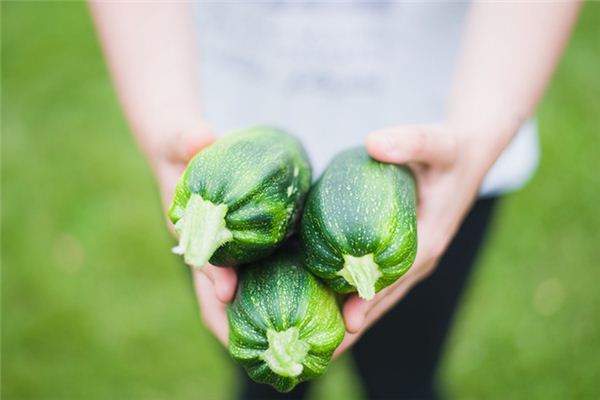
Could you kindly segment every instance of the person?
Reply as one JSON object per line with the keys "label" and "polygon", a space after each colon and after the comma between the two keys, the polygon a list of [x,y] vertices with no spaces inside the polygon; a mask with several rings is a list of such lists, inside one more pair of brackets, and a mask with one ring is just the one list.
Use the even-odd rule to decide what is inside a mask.
{"label": "person", "polygon": [[[317,176],[336,153],[350,146],[365,145],[371,156],[383,162],[410,165],[416,177],[418,188],[418,250],[415,264],[401,279],[367,302],[351,294],[342,306],[347,333],[335,356],[351,349],[369,398],[433,398],[440,395],[435,384],[435,372],[454,311],[489,224],[498,197],[525,184],[536,169],[538,148],[535,123],[530,120],[555,67],[578,13],[578,2],[424,3],[395,2],[301,3],[280,1],[239,3],[132,3],[92,2],[92,12],[114,82],[130,125],[157,178],[165,205],[169,204],[177,180],[190,158],[221,134],[236,128],[262,123],[276,124],[297,134],[306,146]],[[234,269],[209,266],[193,274],[203,321],[222,343],[227,344],[226,304],[232,300],[237,285]],[[245,380],[241,398],[274,398],[279,396],[269,388]],[[304,384],[282,398],[302,398],[308,387]]]}

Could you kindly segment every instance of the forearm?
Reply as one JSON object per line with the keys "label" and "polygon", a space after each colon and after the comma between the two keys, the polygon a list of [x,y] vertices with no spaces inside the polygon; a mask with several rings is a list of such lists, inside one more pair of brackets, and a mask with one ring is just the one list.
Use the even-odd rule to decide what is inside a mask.
{"label": "forearm", "polygon": [[90,7],[117,91],[128,121],[142,148],[151,159],[158,147],[164,144],[165,136],[177,134],[179,129],[185,129],[200,122],[200,106],[196,49],[189,3],[126,3],[92,2]]}
{"label": "forearm", "polygon": [[451,124],[482,135],[477,144],[479,149],[488,151],[478,151],[490,166],[510,140],[523,121],[532,115],[542,95],[565,45],[579,9],[579,2],[553,2],[543,3],[527,2],[473,3],[469,14],[452,92],[449,99],[447,121]]}

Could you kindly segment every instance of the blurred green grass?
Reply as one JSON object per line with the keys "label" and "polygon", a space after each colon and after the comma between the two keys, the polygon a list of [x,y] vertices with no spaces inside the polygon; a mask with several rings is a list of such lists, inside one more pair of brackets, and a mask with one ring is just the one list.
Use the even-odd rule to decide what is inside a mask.
{"label": "blurred green grass", "polygon": [[[6,399],[78,398],[217,399],[230,397],[238,371],[208,332],[201,326],[186,269],[169,251],[172,241],[165,229],[158,197],[150,171],[134,144],[118,107],[84,3],[5,2],[2,6],[2,395]],[[494,232],[464,300],[449,346],[440,377],[454,397],[462,399],[529,399],[600,398],[600,292],[597,288],[600,277],[600,170],[598,166],[600,146],[600,48],[600,3],[587,3],[569,48],[539,112],[543,153],[539,172],[529,187],[504,199]],[[360,389],[353,376],[350,360],[341,359],[315,389],[314,398],[360,399]]]}

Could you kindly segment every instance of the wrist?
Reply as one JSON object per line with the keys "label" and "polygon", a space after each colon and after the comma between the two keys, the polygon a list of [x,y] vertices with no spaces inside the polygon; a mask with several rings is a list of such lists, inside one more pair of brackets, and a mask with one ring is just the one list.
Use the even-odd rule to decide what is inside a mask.
{"label": "wrist", "polygon": [[508,145],[522,124],[522,118],[503,118],[475,118],[467,120],[465,119],[451,119],[446,122],[447,128],[456,135],[458,147],[470,164],[483,170],[483,176],[489,170]]}

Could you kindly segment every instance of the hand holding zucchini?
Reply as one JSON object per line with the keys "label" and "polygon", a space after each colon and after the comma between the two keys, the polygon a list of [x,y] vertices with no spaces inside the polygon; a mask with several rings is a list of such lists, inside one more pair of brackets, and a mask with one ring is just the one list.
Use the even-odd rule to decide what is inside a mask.
{"label": "hand holding zucchini", "polygon": [[333,353],[344,337],[345,327],[333,293],[305,269],[301,257],[287,246],[270,257],[246,266],[241,271],[238,290],[234,302],[228,307],[229,333],[229,351],[232,357],[245,368],[251,378],[258,382],[269,384],[279,391],[288,392],[298,383],[321,375],[325,372]]}
{"label": "hand holding zucchini", "polygon": [[199,153],[191,160],[179,181],[169,213],[179,238],[179,244],[172,250],[177,254],[183,255],[186,263],[196,268],[201,268],[209,261],[215,265],[228,266],[255,260],[269,254],[290,234],[311,181],[311,170],[306,154],[298,140],[280,130],[269,127],[256,127],[235,132],[219,140]]}
{"label": "hand holding zucchini", "polygon": [[360,297],[369,300],[381,289],[393,283],[409,269],[415,258],[417,245],[416,224],[416,191],[413,176],[407,168],[381,163],[371,158],[363,148],[347,150],[335,157],[308,196],[301,224],[301,235],[306,257],[305,263],[307,268],[326,282],[336,291],[344,293],[358,291]]}

